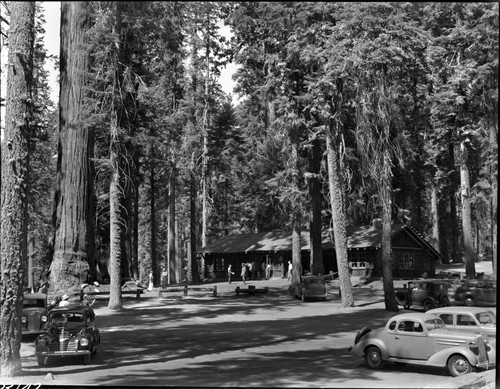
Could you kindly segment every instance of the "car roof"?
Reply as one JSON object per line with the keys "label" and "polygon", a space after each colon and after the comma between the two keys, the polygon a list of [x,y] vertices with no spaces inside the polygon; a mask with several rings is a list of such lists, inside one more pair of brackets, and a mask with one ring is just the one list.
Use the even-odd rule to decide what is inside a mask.
{"label": "car roof", "polygon": [[413,312],[409,313],[404,313],[396,315],[390,318],[388,321],[395,320],[399,320],[403,319],[410,320],[418,320],[435,319],[435,316],[432,315],[427,312]]}
{"label": "car roof", "polygon": [[69,305],[61,307],[56,307],[51,310],[51,314],[53,312],[64,312],[73,311],[86,312],[90,312],[94,311],[88,306],[80,303],[70,303]]}
{"label": "car roof", "polygon": [[428,311],[426,312],[429,313],[438,313],[436,312],[443,313],[474,313],[472,314],[489,311],[494,311],[489,307],[474,307],[456,306],[452,306],[450,307],[445,307],[435,308]]}

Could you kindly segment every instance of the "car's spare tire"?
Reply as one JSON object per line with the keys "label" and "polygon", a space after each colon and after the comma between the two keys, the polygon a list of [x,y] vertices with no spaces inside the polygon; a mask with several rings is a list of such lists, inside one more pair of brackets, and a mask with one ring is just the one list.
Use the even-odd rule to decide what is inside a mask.
{"label": "car's spare tire", "polygon": [[372,331],[371,330],[369,327],[363,327],[363,328],[359,330],[355,338],[355,344],[357,344],[362,337],[368,333]]}

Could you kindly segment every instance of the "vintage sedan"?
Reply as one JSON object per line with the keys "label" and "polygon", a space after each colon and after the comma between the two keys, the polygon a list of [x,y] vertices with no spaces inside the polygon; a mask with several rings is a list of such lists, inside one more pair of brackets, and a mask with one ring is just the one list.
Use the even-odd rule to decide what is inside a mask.
{"label": "vintage sedan", "polygon": [[23,295],[23,305],[21,318],[22,332],[23,334],[36,334],[44,332],[45,323],[46,325],[48,317],[47,294],[41,293],[25,293]]}
{"label": "vintage sedan", "polygon": [[451,307],[445,307],[429,310],[428,313],[435,314],[442,319],[448,329],[466,332],[480,333],[489,340],[490,344],[496,347],[496,315],[491,308],[473,307],[453,306]]}
{"label": "vintage sedan", "polygon": [[38,336],[35,342],[35,351],[39,366],[43,366],[51,358],[82,357],[84,364],[89,364],[91,360],[91,356],[95,353],[100,342],[100,331],[95,325],[95,314],[93,310],[90,306],[77,303],[71,303],[66,306],[53,308],[49,315],[47,326],[47,332]]}
{"label": "vintage sedan", "polygon": [[422,307],[426,311],[438,307],[450,305],[449,304],[448,290],[452,287],[449,283],[437,280],[418,280],[414,281],[410,281],[401,288],[395,288],[397,301],[399,305],[402,305],[405,309],[409,309],[411,307]]}
{"label": "vintage sedan", "polygon": [[496,280],[490,279],[472,279],[468,280],[463,280],[451,296],[452,297],[451,301],[452,305],[463,305],[472,306],[483,305],[492,306],[496,305],[496,299],[497,295],[496,290]]}
{"label": "vintage sedan", "polygon": [[290,285],[289,290],[290,294],[294,297],[299,298],[303,301],[313,299],[317,299],[326,300],[327,293],[326,290],[326,285],[324,277],[320,276],[302,276],[299,284]]}
{"label": "vintage sedan", "polygon": [[364,357],[367,367],[373,369],[381,369],[386,361],[390,361],[402,364],[408,363],[436,367],[447,367],[452,376],[457,376],[469,373],[475,368],[481,368],[485,369],[496,364],[496,350],[479,334],[453,331],[447,328],[440,318],[432,314],[418,312],[397,315],[389,319],[385,327],[372,330],[367,327],[362,328],[355,337],[355,343],[350,349],[355,356]]}

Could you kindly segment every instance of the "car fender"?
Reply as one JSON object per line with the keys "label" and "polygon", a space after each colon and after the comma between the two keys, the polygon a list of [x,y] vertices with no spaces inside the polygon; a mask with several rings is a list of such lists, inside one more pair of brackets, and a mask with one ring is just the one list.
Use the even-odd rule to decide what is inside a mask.
{"label": "car fender", "polygon": [[363,356],[367,347],[371,346],[375,346],[379,348],[381,352],[383,360],[387,360],[389,357],[387,349],[383,341],[382,341],[378,339],[369,339],[371,338],[365,339],[364,337],[353,347],[352,352],[357,356]]}
{"label": "car fender", "polygon": [[472,365],[475,366],[478,364],[478,358],[470,349],[463,347],[451,347],[443,350],[439,351],[431,356],[428,360],[428,365],[436,366],[441,367],[445,367],[447,363],[449,358],[454,354],[459,354],[465,356]]}

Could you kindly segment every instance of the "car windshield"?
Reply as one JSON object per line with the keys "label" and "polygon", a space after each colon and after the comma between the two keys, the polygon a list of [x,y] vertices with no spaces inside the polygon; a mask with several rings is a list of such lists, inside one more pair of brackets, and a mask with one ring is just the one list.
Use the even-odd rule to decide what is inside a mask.
{"label": "car windshield", "polygon": [[44,299],[24,299],[23,302],[23,307],[37,307],[44,308],[46,304]]}
{"label": "car windshield", "polygon": [[84,323],[84,315],[80,313],[71,313],[61,312],[57,312],[51,315],[51,323],[57,325],[63,325],[69,323],[74,323],[79,324]]}
{"label": "car windshield", "polygon": [[445,325],[443,321],[439,318],[434,318],[436,319],[428,319],[425,321],[425,325],[428,331],[434,330],[437,329],[441,329],[445,328]]}
{"label": "car windshield", "polygon": [[475,315],[480,324],[485,325],[492,325],[496,324],[496,318],[495,314],[491,311],[487,311],[483,312],[480,312]]}

